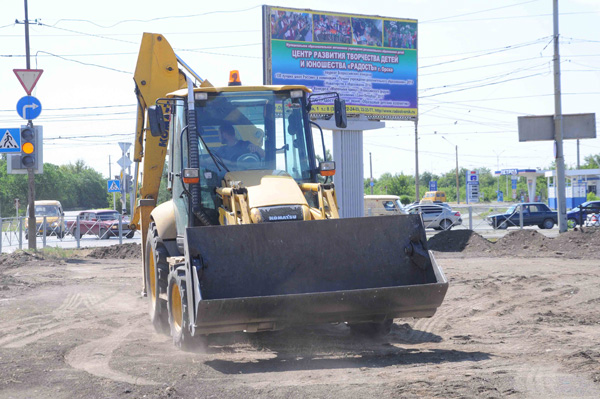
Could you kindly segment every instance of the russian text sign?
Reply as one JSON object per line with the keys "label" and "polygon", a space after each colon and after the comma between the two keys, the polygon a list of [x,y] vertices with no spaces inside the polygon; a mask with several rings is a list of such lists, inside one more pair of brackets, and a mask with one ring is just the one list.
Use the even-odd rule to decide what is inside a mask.
{"label": "russian text sign", "polygon": [[[417,119],[417,20],[403,19],[263,6],[264,74],[264,84],[285,85],[305,85],[316,93],[337,92],[346,103],[347,114],[361,114],[374,119]],[[311,112],[314,116],[333,114],[331,102],[314,102]]]}

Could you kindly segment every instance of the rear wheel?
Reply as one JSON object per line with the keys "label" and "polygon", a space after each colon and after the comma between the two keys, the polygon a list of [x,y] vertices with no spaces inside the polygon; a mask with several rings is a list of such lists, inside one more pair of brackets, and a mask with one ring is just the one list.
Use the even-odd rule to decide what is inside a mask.
{"label": "rear wheel", "polygon": [[349,323],[348,325],[353,333],[359,334],[364,336],[375,337],[379,337],[387,335],[391,332],[391,328],[393,324],[393,319],[386,319],[382,322],[378,322],[360,323],[355,324]]}
{"label": "rear wheel", "polygon": [[190,351],[198,348],[206,347],[206,336],[192,336],[189,326],[189,318],[187,302],[187,292],[185,278],[185,270],[180,267],[169,274],[169,283],[167,292],[168,298],[168,309],[170,329],[174,345],[186,351]]}
{"label": "rear wheel", "polygon": [[169,269],[167,261],[167,252],[159,238],[154,222],[151,222],[146,241],[145,254],[146,278],[148,283],[150,304],[149,305],[149,314],[155,330],[160,333],[168,334],[169,330],[169,324],[167,306],[167,302],[160,298],[160,293],[166,293],[168,286],[168,273]]}
{"label": "rear wheel", "polygon": [[440,222],[440,228],[445,231],[449,230],[453,227],[453,223],[448,219],[445,219]]}
{"label": "rear wheel", "polygon": [[546,229],[552,229],[554,226],[554,222],[553,220],[548,218],[549,219],[545,219],[543,223],[543,228]]}
{"label": "rear wheel", "polygon": [[135,231],[130,231],[126,236],[126,238],[130,239],[133,238],[133,237],[135,233]]}

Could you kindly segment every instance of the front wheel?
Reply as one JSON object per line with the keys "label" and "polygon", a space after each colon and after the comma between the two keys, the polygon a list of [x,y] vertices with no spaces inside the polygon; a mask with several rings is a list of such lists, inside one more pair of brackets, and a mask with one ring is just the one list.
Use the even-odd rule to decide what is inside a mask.
{"label": "front wheel", "polygon": [[100,228],[98,232],[98,235],[99,239],[109,239],[109,235],[108,230],[104,228]]}
{"label": "front wheel", "polygon": [[552,229],[554,226],[554,221],[551,219],[545,219],[542,225],[544,229]]}
{"label": "front wheel", "polygon": [[568,228],[573,228],[577,226],[578,222],[577,220],[573,218],[569,218],[567,221],[567,224]]}
{"label": "front wheel", "polygon": [[149,315],[155,330],[160,333],[168,334],[169,328],[167,305],[166,301],[160,298],[160,293],[167,292],[169,266],[167,262],[167,252],[163,244],[159,240],[157,231],[153,222],[152,222],[149,229],[146,242],[144,258],[146,278],[150,302],[149,307]]}
{"label": "front wheel", "polygon": [[185,269],[179,268],[169,273],[169,281],[167,293],[168,299],[167,305],[168,309],[170,329],[174,345],[185,351],[190,351],[200,348],[204,348],[208,345],[206,336],[192,336],[189,326],[189,316],[187,302],[187,290],[185,278]]}

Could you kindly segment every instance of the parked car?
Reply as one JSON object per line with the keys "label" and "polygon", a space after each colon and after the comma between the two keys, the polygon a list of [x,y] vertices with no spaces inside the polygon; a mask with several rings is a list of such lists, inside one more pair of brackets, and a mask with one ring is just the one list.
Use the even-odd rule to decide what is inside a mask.
{"label": "parked car", "polygon": [[447,201],[445,192],[439,191],[427,191],[421,200],[420,203],[444,203]]}
{"label": "parked car", "polygon": [[600,201],[587,201],[574,208],[567,212],[567,218],[569,226],[572,227],[579,225],[585,222],[587,218],[587,216],[593,213],[600,213]]}
{"label": "parked car", "polygon": [[391,195],[364,195],[364,208],[365,216],[379,216],[399,214],[407,214],[401,202],[399,196]]}
{"label": "parked car", "polygon": [[[95,235],[102,239],[106,239],[119,236],[119,212],[112,210],[87,210],[79,213],[79,219],[80,229],[79,238],[84,235]],[[124,219],[122,221],[122,237],[131,238],[135,235],[135,230],[130,230],[128,226],[128,220]],[[73,221],[69,221],[68,226],[69,232],[75,236],[77,233],[77,220]]]}
{"label": "parked car", "polygon": [[520,226],[520,214],[522,208],[523,210],[523,226],[537,226],[541,229],[551,229],[558,223],[557,212],[550,209],[545,203],[523,203],[512,205],[504,214],[496,214],[488,216],[485,220],[495,229],[505,229],[511,226]]}
{"label": "parked car", "polygon": [[585,226],[588,227],[600,227],[600,213],[593,213],[588,215],[585,222]]}
{"label": "parked car", "polygon": [[430,204],[426,203],[422,204],[411,205],[406,208],[407,213],[412,214],[421,214],[425,228],[432,228],[436,230],[449,230],[454,226],[463,224],[460,212],[454,211],[446,204],[443,205],[439,204]]}
{"label": "parked car", "polygon": [[[67,231],[64,219],[64,214],[62,206],[60,202],[55,200],[40,200],[34,202],[34,212],[36,219],[37,236],[45,234],[47,236],[54,235],[59,238],[63,238]],[[27,207],[25,216],[29,216],[29,207]],[[46,224],[44,233],[44,216]],[[28,231],[25,234],[26,240],[28,237]]]}

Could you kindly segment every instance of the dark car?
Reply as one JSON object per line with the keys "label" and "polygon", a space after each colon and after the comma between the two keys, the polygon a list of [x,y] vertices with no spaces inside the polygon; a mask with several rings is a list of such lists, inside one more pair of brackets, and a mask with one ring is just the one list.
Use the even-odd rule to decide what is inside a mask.
{"label": "dark car", "polygon": [[579,225],[584,224],[586,220],[588,215],[596,213],[600,213],[600,201],[587,201],[574,208],[567,212],[567,218],[569,226],[574,227],[575,225]]}
{"label": "dark car", "polygon": [[537,226],[541,229],[552,229],[557,222],[557,212],[550,209],[545,203],[522,203],[511,206],[505,213],[501,214],[490,215],[486,219],[489,224],[495,229],[505,229],[511,226],[520,226],[520,217],[521,207],[523,210],[523,226]]}

